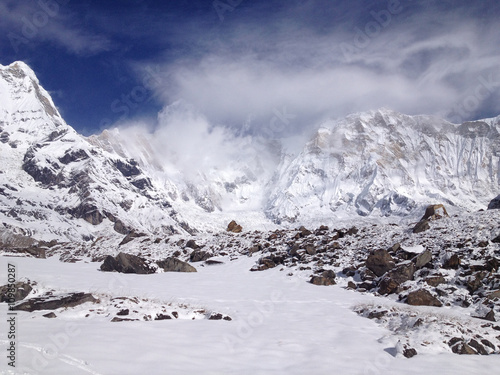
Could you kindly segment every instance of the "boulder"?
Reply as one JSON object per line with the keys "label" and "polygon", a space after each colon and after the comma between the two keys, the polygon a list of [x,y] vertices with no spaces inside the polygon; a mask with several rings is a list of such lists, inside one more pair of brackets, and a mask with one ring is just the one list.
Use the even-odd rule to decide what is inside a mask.
{"label": "boulder", "polygon": [[134,231],[129,232],[120,243],[119,246],[121,246],[126,244],[129,242],[130,242],[136,238],[137,238],[145,236],[147,235],[143,233],[138,233]]}
{"label": "boulder", "polygon": [[31,292],[32,288],[28,283],[22,282],[18,282],[14,284],[6,285],[0,287],[0,302],[5,302],[10,303],[22,300]]}
{"label": "boulder", "polygon": [[412,260],[415,264],[415,268],[419,269],[423,267],[432,261],[432,255],[431,251],[427,250],[425,250],[425,251],[419,254]]}
{"label": "boulder", "polygon": [[488,206],[488,210],[495,209],[500,209],[500,195],[499,195],[492,200],[491,200]]}
{"label": "boulder", "polygon": [[180,260],[176,258],[170,257],[164,260],[160,261],[157,262],[158,266],[165,272],[197,272],[196,268],[195,268],[186,262]]}
{"label": "boulder", "polygon": [[192,252],[190,256],[190,262],[198,262],[205,261],[211,257],[213,256],[213,255],[205,251],[201,251],[197,250],[193,252]]}
{"label": "boulder", "polygon": [[186,246],[187,248],[191,248],[191,249],[195,250],[199,249],[199,247],[196,243],[195,240],[189,240],[188,242],[187,240]]}
{"label": "boulder", "polygon": [[54,310],[60,308],[68,308],[77,306],[89,302],[95,303],[99,301],[91,295],[93,294],[80,292],[60,296],[48,295],[29,299],[16,305],[12,309],[14,310],[31,312],[39,310]]}
{"label": "boulder", "polygon": [[321,276],[312,276],[310,282],[311,284],[323,286],[327,286],[334,285],[336,284],[335,279],[336,276],[334,271],[330,270],[327,270],[322,272]]}
{"label": "boulder", "polygon": [[413,279],[413,276],[415,272],[415,265],[411,262],[407,262],[399,265],[395,268],[388,272],[380,282],[379,285],[379,294],[389,294],[397,292],[400,285],[405,282]]}
{"label": "boulder", "polygon": [[428,291],[424,289],[422,289],[409,293],[407,299],[407,304],[415,306],[432,306],[441,307],[442,303]]}
{"label": "boulder", "polygon": [[382,276],[388,271],[395,267],[395,263],[393,259],[387,250],[377,250],[367,258],[366,263],[366,267],[370,270],[377,276]]}
{"label": "boulder", "polygon": [[143,258],[133,255],[121,252],[115,257],[107,256],[100,268],[101,271],[110,272],[116,271],[122,273],[147,274],[155,273],[155,269],[149,266]]}
{"label": "boulder", "polygon": [[426,210],[423,217],[422,217],[420,221],[428,220],[430,221],[439,219],[445,216],[449,217],[449,216],[443,204],[438,204],[436,205],[431,205],[427,206]]}
{"label": "boulder", "polygon": [[454,254],[446,260],[443,265],[443,268],[448,269],[458,269],[461,263],[461,261],[458,255],[456,254]]}
{"label": "boulder", "polygon": [[236,233],[241,233],[242,231],[242,226],[237,224],[234,220],[230,222],[227,228],[228,233],[229,232]]}
{"label": "boulder", "polygon": [[421,221],[417,223],[413,229],[413,233],[415,234],[420,233],[426,231],[430,229],[430,225],[428,220],[421,220]]}

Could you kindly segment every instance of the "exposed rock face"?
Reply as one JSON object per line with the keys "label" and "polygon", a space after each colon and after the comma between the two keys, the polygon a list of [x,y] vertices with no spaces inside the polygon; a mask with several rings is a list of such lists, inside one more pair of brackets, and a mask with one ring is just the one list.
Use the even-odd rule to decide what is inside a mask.
{"label": "exposed rock face", "polygon": [[154,273],[155,269],[150,267],[143,258],[134,255],[128,254],[121,252],[115,257],[107,256],[100,268],[103,271],[108,272],[112,272],[114,271],[122,273],[149,274]]}
{"label": "exposed rock face", "polygon": [[242,226],[237,224],[234,220],[230,222],[227,228],[228,233],[229,232],[236,233],[241,233],[242,231]]}
{"label": "exposed rock face", "polygon": [[372,271],[375,275],[380,276],[384,275],[388,271],[395,267],[395,263],[393,259],[387,250],[377,250],[368,257],[366,263],[366,267]]}
{"label": "exposed rock face", "polygon": [[407,302],[409,305],[420,306],[432,306],[441,307],[442,303],[428,291],[424,289],[421,289],[416,291],[409,293],[407,298]]}
{"label": "exposed rock face", "polygon": [[15,310],[32,312],[38,310],[54,310],[59,308],[63,308],[74,307],[87,302],[91,302],[94,303],[99,301],[91,295],[93,294],[79,292],[81,293],[77,293],[61,296],[55,297],[51,295],[42,297],[32,298],[16,305],[12,308]]}
{"label": "exposed rock face", "polygon": [[0,302],[4,302],[11,303],[17,301],[22,300],[31,292],[32,288],[28,283],[22,282],[18,282],[12,285],[5,285],[0,287]]}
{"label": "exposed rock face", "polygon": [[426,209],[424,216],[422,217],[420,221],[426,220],[430,220],[430,221],[439,219],[445,216],[447,217],[449,216],[447,212],[445,207],[441,204],[436,204],[438,205],[429,205]]}
{"label": "exposed rock face", "polygon": [[413,260],[414,263],[416,268],[419,269],[423,267],[432,261],[432,254],[429,250],[425,250],[425,251],[417,255]]}
{"label": "exposed rock face", "polygon": [[134,231],[132,231],[126,235],[124,239],[120,242],[119,246],[125,245],[126,244],[137,238],[145,236],[145,234],[143,233],[138,233]]}
{"label": "exposed rock face", "polygon": [[488,208],[489,210],[494,209],[500,209],[500,195],[499,195],[492,200],[491,200],[488,206]]}
{"label": "exposed rock face", "polygon": [[196,268],[195,268],[187,263],[180,260],[176,258],[170,257],[164,260],[160,261],[157,262],[158,266],[165,272],[197,272]]}

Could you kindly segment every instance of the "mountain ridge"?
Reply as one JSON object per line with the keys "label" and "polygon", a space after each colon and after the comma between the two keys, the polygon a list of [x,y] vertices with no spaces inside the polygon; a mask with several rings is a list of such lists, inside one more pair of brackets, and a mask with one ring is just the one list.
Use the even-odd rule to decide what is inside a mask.
{"label": "mountain ridge", "polygon": [[[64,122],[47,91],[41,87],[35,74],[25,63],[17,62],[6,67],[0,65],[0,153],[4,161],[0,175],[0,220],[5,230],[47,240],[61,238],[77,241],[90,241],[104,235],[119,238],[133,231],[158,235],[224,230],[229,220],[236,219],[247,228],[289,226],[305,223],[326,223],[369,216],[401,218],[415,214],[421,206],[437,202],[467,210],[483,209],[498,194],[500,179],[500,117],[454,124],[432,116],[409,116],[385,109],[354,114],[341,119],[324,121],[297,155],[286,154],[275,142],[256,138],[229,136],[220,128],[209,132],[202,128],[192,128],[202,133],[201,141],[171,142],[166,146],[163,140],[176,137],[175,129],[167,126],[152,133],[140,129],[105,130],[100,134],[85,138]],[[175,120],[182,125],[200,122],[195,115],[185,113]],[[166,109],[158,115],[168,122],[177,115]],[[210,153],[221,144],[228,148],[219,158]]]}

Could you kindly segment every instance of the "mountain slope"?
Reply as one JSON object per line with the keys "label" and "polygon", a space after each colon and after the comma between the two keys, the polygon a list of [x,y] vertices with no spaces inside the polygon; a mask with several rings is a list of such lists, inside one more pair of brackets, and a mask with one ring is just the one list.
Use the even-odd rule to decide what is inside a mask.
{"label": "mountain slope", "polygon": [[373,217],[414,214],[421,205],[441,203],[469,210],[483,209],[499,190],[500,117],[456,125],[430,116],[409,116],[383,109],[325,122],[297,156],[284,153],[279,142],[250,137],[237,137],[224,129],[198,125],[205,120],[188,108],[177,104],[166,108],[159,115],[160,128],[150,132],[137,128],[108,130],[88,138],[81,136],[64,122],[48,93],[41,87],[33,71],[25,63],[17,62],[5,67],[0,66],[0,197],[0,231],[42,239],[69,239],[77,242],[92,240],[102,236],[119,239],[132,231],[161,236],[175,233],[223,230],[230,220],[236,219],[247,229],[312,223],[318,224],[369,215]]}

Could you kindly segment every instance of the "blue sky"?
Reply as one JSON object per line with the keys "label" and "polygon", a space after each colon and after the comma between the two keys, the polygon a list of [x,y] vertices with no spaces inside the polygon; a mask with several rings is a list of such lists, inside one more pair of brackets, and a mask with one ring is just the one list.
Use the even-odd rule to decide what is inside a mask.
{"label": "blue sky", "polygon": [[49,91],[67,122],[83,134],[96,133],[107,127],[141,121],[154,127],[159,110],[182,107],[201,113],[212,126],[222,125],[243,132],[259,132],[277,117],[283,119],[290,134],[314,126],[326,118],[384,107],[410,114],[434,114],[458,122],[500,114],[500,4],[496,1],[428,1],[406,0],[372,1],[282,0],[159,1],[137,0],[109,1],[46,0],[5,0],[0,3],[0,63],[5,65],[17,60],[24,60],[35,70],[43,86]]}

